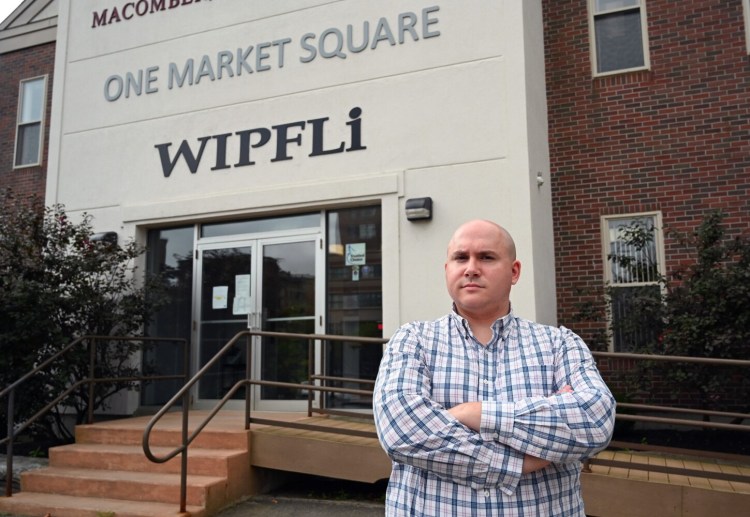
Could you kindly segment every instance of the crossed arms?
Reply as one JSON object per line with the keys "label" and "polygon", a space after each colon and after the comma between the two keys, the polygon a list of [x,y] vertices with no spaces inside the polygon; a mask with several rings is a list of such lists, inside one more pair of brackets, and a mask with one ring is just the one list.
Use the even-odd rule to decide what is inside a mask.
{"label": "crossed arms", "polygon": [[522,474],[545,468],[550,463],[568,463],[588,457],[608,444],[614,420],[614,400],[595,367],[590,353],[579,337],[562,328],[552,368],[555,388],[553,393],[510,401],[490,400],[465,400],[450,407],[433,400],[433,376],[429,359],[433,351],[428,349],[418,327],[407,326],[398,331],[390,341],[383,358],[374,396],[374,414],[381,443],[392,460],[429,471],[444,479],[476,488],[498,487],[507,493],[513,492]]}

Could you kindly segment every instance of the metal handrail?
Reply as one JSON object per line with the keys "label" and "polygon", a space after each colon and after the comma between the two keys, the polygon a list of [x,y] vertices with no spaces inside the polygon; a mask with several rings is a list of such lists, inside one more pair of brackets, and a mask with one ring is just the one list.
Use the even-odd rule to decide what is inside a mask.
{"label": "metal handrail", "polygon": [[[193,377],[189,378],[190,346],[185,339],[120,336],[84,336],[77,339],[0,392],[0,399],[8,395],[8,415],[13,415],[14,391],[31,377],[51,364],[61,356],[85,340],[115,340],[181,342],[185,345],[184,375],[149,376],[97,379],[94,374],[95,358],[95,346],[91,347],[90,378],[76,382],[49,404],[20,426],[13,425],[12,418],[8,417],[8,437],[0,441],[0,445],[8,443],[6,492],[9,497],[12,492],[12,447],[14,438],[78,387],[86,383],[90,385],[89,395],[93,399],[93,385],[98,382],[124,382],[184,378],[186,383],[153,417],[145,428],[142,442],[144,453],[151,462],[164,463],[181,454],[181,481],[180,512],[186,511],[188,447],[230,399],[241,389],[245,388],[245,430],[249,429],[251,423],[283,426],[370,437],[377,436],[373,432],[347,430],[251,417],[250,408],[251,386],[271,386],[305,390],[308,394],[308,417],[314,412],[372,418],[372,414],[313,407],[313,392],[324,392],[372,396],[372,389],[339,388],[325,385],[328,381],[373,385],[374,380],[320,375],[314,372],[314,348],[316,343],[323,341],[343,341],[382,345],[387,339],[318,334],[302,334],[253,330],[246,330],[238,333],[217,352]],[[300,339],[307,339],[309,348],[308,383],[292,383],[251,379],[252,344],[254,336]],[[188,436],[188,416],[191,388],[221,359],[244,338],[246,348],[246,378],[235,383],[200,424]],[[166,455],[157,457],[151,450],[149,442],[150,435],[159,420],[179,401],[182,406],[182,422],[181,445]],[[726,366],[750,367],[750,361],[740,360],[607,352],[591,352],[595,357],[644,361],[660,361],[693,363]],[[653,422],[744,431],[750,431],[750,426],[745,425],[625,414],[615,416],[620,420]],[[741,413],[677,408],[665,406],[620,403],[619,407],[639,410],[716,416],[738,419],[750,419],[750,414]],[[688,454],[690,450],[612,441],[612,446],[621,448],[630,445],[637,450]],[[623,467],[623,462],[594,458],[586,462]],[[628,463],[632,469],[659,470],[665,468],[644,464]],[[88,423],[93,423],[93,406],[89,403]],[[734,480],[747,481],[748,476],[729,476]],[[733,455],[733,459],[744,460],[748,457]],[[670,473],[681,469],[668,468]]]}
{"label": "metal handrail", "polygon": [[[93,423],[93,413],[94,385],[98,383],[111,382],[128,382],[176,379],[186,379],[189,375],[189,362],[185,362],[183,374],[179,375],[141,376],[96,378],[96,344],[102,341],[175,342],[183,343],[184,357],[189,361],[190,354],[188,341],[180,338],[158,338],[154,337],[85,335],[76,339],[15,381],[0,392],[0,399],[7,396],[7,436],[0,440],[0,445],[6,444],[6,474],[5,497],[12,497],[13,461],[13,447],[16,437],[31,425],[54,408],[71,393],[81,386],[88,384],[88,400],[87,423]],[[15,412],[15,392],[24,383],[81,344],[88,341],[94,344],[89,349],[89,377],[75,382],[50,402],[21,424],[16,425],[13,416]]]}
{"label": "metal handrail", "polygon": [[[371,380],[332,377],[314,373],[314,343],[320,341],[353,341],[383,345],[387,339],[311,334],[301,334],[246,330],[238,333],[207,362],[186,384],[149,422],[143,434],[143,448],[146,456],[151,462],[164,463],[181,454],[181,469],[180,512],[186,512],[186,504],[188,447],[229,400],[241,389],[245,388],[245,430],[249,429],[251,423],[281,426],[321,431],[337,434],[343,433],[375,438],[375,432],[345,430],[299,423],[256,418],[250,416],[250,388],[254,385],[263,385],[301,389],[308,391],[308,417],[314,412],[333,414],[346,414],[352,416],[364,416],[358,413],[312,407],[312,392],[333,392],[372,396],[372,391],[316,385],[315,381],[332,381],[371,384]],[[251,378],[252,336],[269,337],[282,337],[308,340],[308,384],[255,380]],[[203,376],[210,369],[241,340],[246,337],[246,378],[234,384],[200,424],[188,436],[188,403],[190,390]],[[165,455],[157,457],[150,449],[149,439],[156,423],[182,398],[182,444]],[[658,356],[642,354],[626,354],[603,352],[593,352],[594,356],[622,359],[649,360],[741,366],[750,366],[750,361],[702,358],[678,356]],[[734,430],[750,430],[748,426],[707,422],[701,424],[706,427],[728,428]],[[696,425],[695,420],[661,418],[659,422],[686,425]],[[629,415],[615,415],[620,419],[651,421],[656,417]],[[718,415],[750,418],[749,414],[709,411],[710,415]],[[604,464],[614,464],[612,460],[589,459],[585,463],[585,469],[591,463]],[[648,410],[678,411],[674,407],[648,406]],[[650,470],[652,466],[633,463],[631,468]],[[742,480],[748,479],[740,476]]]}
{"label": "metal handrail", "polygon": [[[592,355],[597,358],[607,358],[625,360],[698,364],[716,366],[750,368],[750,360],[644,354],[607,352],[592,351]],[[700,476],[732,481],[750,482],[750,476],[739,474],[732,474],[700,471],[676,467],[666,467],[647,463],[625,462],[596,457],[584,461],[584,468],[589,472],[591,464],[606,466],[684,475]],[[750,432],[750,425],[694,420],[696,419],[626,414],[617,414],[616,419],[622,421],[640,422],[745,432]],[[656,452],[666,454],[711,457],[728,461],[750,462],[750,456],[731,454],[646,444],[641,444],[619,441],[611,441],[609,448],[618,449],[630,449],[647,452]],[[646,412],[677,413],[688,415],[720,417],[737,420],[750,420],[750,414],[746,413],[696,409],[632,403],[618,403],[618,408],[638,410]]]}
{"label": "metal handrail", "polygon": [[[355,341],[359,343],[383,345],[387,339],[321,334],[302,334],[253,330],[244,330],[234,336],[152,417],[144,430],[142,444],[145,456],[154,463],[164,463],[181,454],[180,491],[180,513],[186,513],[187,484],[188,447],[239,389],[245,388],[245,413],[244,422],[245,430],[249,429],[251,423],[282,425],[289,427],[298,427],[295,423],[285,423],[263,419],[251,418],[250,405],[250,389],[254,385],[284,387],[304,390],[308,390],[308,416],[315,410],[312,405],[312,392],[327,392],[367,396],[372,395],[372,391],[317,385],[313,383],[305,384],[251,379],[252,363],[251,364],[253,336],[300,339],[306,339],[308,343],[308,378],[317,377],[314,372],[314,347],[316,342],[325,341]],[[225,355],[239,343],[245,337],[246,355],[246,378],[235,383],[216,404],[203,421],[199,423],[192,433],[188,434],[188,403],[192,387]],[[182,400],[181,445],[162,456],[156,456],[150,448],[150,435],[161,418],[180,400]],[[320,427],[316,429],[330,432],[329,428]],[[361,414],[350,412],[352,416],[361,416]],[[348,434],[360,434],[356,430]],[[309,429],[316,426],[304,426]]]}
{"label": "metal handrail", "polygon": [[[625,353],[592,351],[592,355],[596,358],[626,359],[640,361],[685,363],[700,364],[712,366],[725,366],[750,368],[750,360],[730,359],[683,356]],[[625,414],[617,414],[616,419],[630,421],[638,421],[667,424],[750,432],[750,425],[730,424],[718,422],[708,422],[684,419]],[[680,408],[666,406],[622,403],[618,403],[618,407],[656,412],[678,413],[711,416],[717,416],[742,420],[750,420],[750,414],[746,413]]]}
{"label": "metal handrail", "polygon": [[592,351],[594,357],[618,359],[629,359],[650,361],[671,362],[679,362],[701,364],[721,366],[731,366],[750,367],[750,360],[732,359],[686,356],[648,354],[614,352]]}

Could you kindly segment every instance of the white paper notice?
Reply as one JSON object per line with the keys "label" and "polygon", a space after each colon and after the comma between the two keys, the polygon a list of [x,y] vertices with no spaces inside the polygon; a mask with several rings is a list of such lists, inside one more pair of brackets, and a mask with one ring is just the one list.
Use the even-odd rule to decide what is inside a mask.
{"label": "white paper notice", "polygon": [[237,296],[233,300],[232,311],[234,315],[244,314],[248,314],[250,311],[250,298]]}
{"label": "white paper notice", "polygon": [[250,297],[250,274],[244,274],[242,275],[235,275],[235,292],[237,297]]}
{"label": "white paper notice", "polygon": [[226,309],[228,302],[228,286],[213,286],[212,301],[212,309]]}
{"label": "white paper notice", "polygon": [[232,311],[234,315],[247,314],[250,312],[250,280],[251,276],[249,274],[235,275],[235,291],[236,295],[233,300]]}

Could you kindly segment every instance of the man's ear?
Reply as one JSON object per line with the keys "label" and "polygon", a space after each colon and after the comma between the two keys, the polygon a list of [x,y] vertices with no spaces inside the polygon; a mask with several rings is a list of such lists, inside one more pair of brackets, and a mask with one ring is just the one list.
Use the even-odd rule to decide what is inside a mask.
{"label": "man's ear", "polygon": [[511,280],[512,285],[515,285],[518,281],[520,277],[521,269],[521,263],[519,260],[515,260],[512,265],[512,282]]}

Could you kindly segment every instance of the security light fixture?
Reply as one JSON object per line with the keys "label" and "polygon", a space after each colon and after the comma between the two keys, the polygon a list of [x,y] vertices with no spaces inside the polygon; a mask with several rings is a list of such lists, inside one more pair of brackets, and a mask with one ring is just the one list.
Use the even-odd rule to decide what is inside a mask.
{"label": "security light fixture", "polygon": [[104,232],[93,234],[90,238],[90,242],[96,242],[105,244],[110,245],[116,245],[118,241],[118,236],[116,232],[108,231],[110,232]]}
{"label": "security light fixture", "polygon": [[429,197],[425,197],[421,198],[406,199],[405,210],[407,220],[412,221],[424,221],[432,219],[432,199]]}

